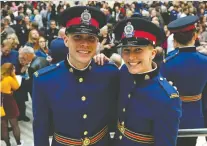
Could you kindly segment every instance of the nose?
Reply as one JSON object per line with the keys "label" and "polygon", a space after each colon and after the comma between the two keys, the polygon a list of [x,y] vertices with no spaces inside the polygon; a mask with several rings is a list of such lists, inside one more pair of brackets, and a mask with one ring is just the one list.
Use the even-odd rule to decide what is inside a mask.
{"label": "nose", "polygon": [[137,58],[136,54],[135,54],[132,52],[130,52],[129,56],[129,60],[133,60]]}
{"label": "nose", "polygon": [[88,41],[85,39],[82,40],[80,45],[82,46],[80,47],[87,47],[88,45]]}

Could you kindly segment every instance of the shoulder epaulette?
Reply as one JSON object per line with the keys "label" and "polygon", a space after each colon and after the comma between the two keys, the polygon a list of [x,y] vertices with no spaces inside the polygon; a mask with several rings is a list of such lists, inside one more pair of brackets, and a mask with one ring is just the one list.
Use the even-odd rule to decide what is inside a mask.
{"label": "shoulder epaulette", "polygon": [[37,77],[47,73],[56,69],[59,68],[60,64],[58,63],[50,66],[48,66],[46,67],[35,72],[34,71],[34,76]]}
{"label": "shoulder epaulette", "polygon": [[163,61],[165,63],[171,59],[172,59],[178,55],[179,54],[179,50],[177,49],[175,50],[169,54],[170,55],[166,57]]}
{"label": "shoulder epaulette", "polygon": [[170,98],[179,98],[179,95],[177,91],[174,87],[170,85],[166,79],[162,77],[158,77],[160,78],[158,79],[161,86],[163,88]]}

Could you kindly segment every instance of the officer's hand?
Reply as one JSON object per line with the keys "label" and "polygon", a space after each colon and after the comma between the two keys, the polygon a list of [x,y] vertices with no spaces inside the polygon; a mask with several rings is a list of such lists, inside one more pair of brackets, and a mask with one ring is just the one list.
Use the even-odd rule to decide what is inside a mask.
{"label": "officer's hand", "polygon": [[110,59],[107,57],[102,53],[100,54],[98,54],[93,57],[96,64],[97,63],[99,65],[104,65],[105,62],[109,62]]}
{"label": "officer's hand", "polygon": [[201,53],[207,55],[207,46],[206,48],[207,44],[202,44],[202,46],[200,46],[196,47],[196,50]]}

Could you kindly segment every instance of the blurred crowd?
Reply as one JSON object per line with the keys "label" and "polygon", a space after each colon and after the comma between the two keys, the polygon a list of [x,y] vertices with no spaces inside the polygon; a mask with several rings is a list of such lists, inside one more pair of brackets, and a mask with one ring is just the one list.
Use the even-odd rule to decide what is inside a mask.
{"label": "blurred crowd", "polygon": [[[95,7],[103,11],[107,18],[107,24],[100,30],[99,43],[97,50],[97,54],[102,53],[113,60],[120,68],[122,61],[119,55],[120,52],[114,48],[119,42],[114,41],[113,27],[121,20],[131,17],[141,17],[150,21],[160,27],[163,33],[164,41],[157,47],[158,53],[155,59],[155,61],[159,64],[167,54],[174,50],[173,43],[173,35],[168,30],[167,25],[175,19],[191,15],[197,15],[200,19],[196,26],[198,33],[196,45],[199,51],[203,52],[207,52],[207,2],[201,1],[167,1],[163,2],[155,1],[150,1],[122,2],[114,2],[109,4],[107,1],[89,1],[85,4],[79,1],[74,1],[70,2],[59,1],[55,3],[52,1],[1,1],[1,53],[1,82],[6,88],[1,87],[1,92],[13,93],[12,95],[16,101],[9,101],[7,102],[17,103],[17,108],[14,108],[14,112],[12,112],[11,117],[8,117],[4,120],[9,120],[14,131],[17,143],[20,144],[20,132],[17,120],[21,120],[26,122],[30,120],[25,114],[26,107],[25,103],[28,99],[28,91],[31,95],[32,89],[32,74],[39,69],[52,64],[56,63],[65,59],[69,50],[64,44],[65,32],[65,28],[61,26],[60,19],[65,19],[60,17],[61,12],[73,5],[87,5]],[[6,121],[4,127],[2,137],[8,141],[8,126]],[[21,85],[16,85],[18,82],[15,75],[21,75],[22,78]],[[4,82],[11,82],[17,86],[13,87],[7,89],[8,85]],[[9,76],[13,79],[9,79],[5,80],[3,79]]]}

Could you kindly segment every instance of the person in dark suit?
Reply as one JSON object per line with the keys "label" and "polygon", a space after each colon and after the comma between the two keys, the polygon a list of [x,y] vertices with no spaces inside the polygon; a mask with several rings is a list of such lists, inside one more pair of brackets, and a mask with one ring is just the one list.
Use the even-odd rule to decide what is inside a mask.
{"label": "person in dark suit", "polygon": [[13,25],[13,27],[19,40],[19,44],[18,49],[19,47],[20,46],[24,46],[27,41],[28,37],[27,38],[28,35],[27,34],[29,33],[26,27],[23,23],[23,17],[22,16],[18,16],[15,18],[17,23],[16,25]]}
{"label": "person in dark suit", "polygon": [[[161,66],[160,71],[163,76],[174,82],[177,87],[182,101],[182,107],[183,113],[180,124],[179,129],[185,129],[204,128],[204,122],[202,108],[202,101],[201,99],[203,90],[206,85],[207,81],[207,56],[196,51],[195,42],[197,37],[196,32],[195,24],[198,20],[198,16],[187,16],[173,21],[168,25],[168,29],[174,34],[174,45],[176,49],[170,53],[168,57],[165,58]],[[197,137],[187,137],[185,138],[178,138],[177,146],[195,146]]]}
{"label": "person in dark suit", "polygon": [[49,63],[45,58],[41,57],[36,57],[34,51],[34,49],[28,46],[24,46],[26,47],[20,48],[19,53],[19,58],[18,58],[21,65],[22,66],[21,69],[22,82],[20,88],[16,91],[15,92],[15,98],[20,111],[20,115],[18,119],[18,120],[27,122],[30,121],[29,117],[26,116],[26,107],[25,103],[28,99],[28,91],[32,96],[32,82],[33,84],[32,77],[33,73],[38,70],[49,65]]}
{"label": "person in dark suit", "polygon": [[91,59],[95,55],[98,42],[98,35],[100,32],[100,28],[106,24],[106,17],[101,11],[93,7],[83,6],[77,6],[65,10],[62,14],[62,22],[63,26],[66,26],[66,36],[64,40],[65,44],[69,49],[69,52],[66,59],[58,63],[42,69],[34,73],[33,96],[33,113],[34,119],[33,123],[34,141],[34,146],[49,146],[48,129],[50,122],[48,116],[51,110],[53,116],[54,128],[54,132],[52,144],[54,146],[72,145],[77,146],[83,145],[84,146],[92,145],[101,146],[109,146],[110,144],[109,132],[114,131],[115,130],[116,116],[116,107],[118,92],[119,78],[117,67],[113,64],[107,63],[103,66],[99,66]]}
{"label": "person in dark suit", "polygon": [[67,58],[68,51],[69,51],[64,42],[64,38],[66,37],[65,32],[65,28],[61,28],[58,33],[58,38],[57,38],[53,40],[52,41],[49,49],[51,54],[52,60],[52,62],[50,63],[55,64],[59,62],[62,61]]}
{"label": "person in dark suit", "polygon": [[45,36],[48,41],[48,45],[50,49],[50,47],[51,41],[57,38],[58,36],[58,31],[59,31],[56,27],[56,22],[53,20],[51,20],[50,23],[50,27],[46,32],[46,36]]}

